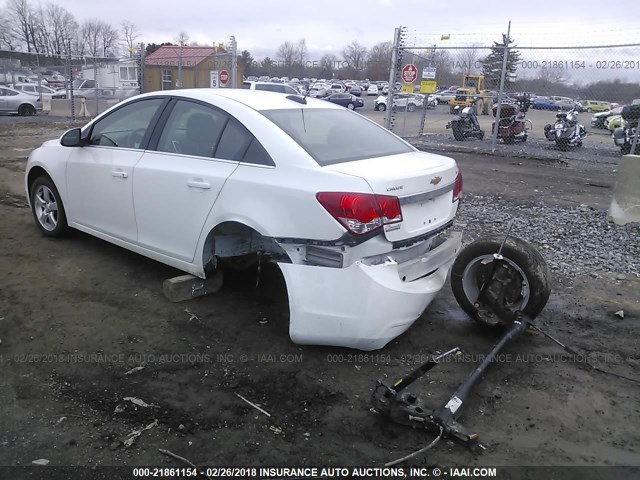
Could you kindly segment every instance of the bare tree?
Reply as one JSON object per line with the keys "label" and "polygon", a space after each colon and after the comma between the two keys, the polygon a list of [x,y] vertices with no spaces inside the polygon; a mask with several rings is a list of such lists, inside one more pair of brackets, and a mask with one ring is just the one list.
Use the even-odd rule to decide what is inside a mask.
{"label": "bare tree", "polygon": [[321,76],[326,77],[332,77],[334,72],[338,68],[339,60],[337,56],[333,54],[326,54],[321,57],[320,66],[323,72]]}
{"label": "bare tree", "polygon": [[84,51],[90,56],[97,57],[101,54],[100,31],[100,21],[95,19],[84,21],[80,29],[81,37],[81,41],[84,46]]}
{"label": "bare tree", "polygon": [[562,83],[567,80],[566,75],[566,71],[562,69],[558,68],[540,68],[537,73],[537,78],[547,83]]}
{"label": "bare tree", "polygon": [[11,25],[11,21],[5,12],[0,12],[0,49],[4,49],[15,50],[17,47],[17,43],[15,38],[12,32]]}
{"label": "bare tree", "polygon": [[35,19],[33,10],[27,0],[8,0],[7,5],[8,16],[11,27],[11,35],[18,41],[25,44],[28,52],[32,52],[35,48],[33,34],[35,29],[33,24]]}
{"label": "bare tree", "polygon": [[477,45],[472,45],[471,48],[461,50],[456,54],[455,61],[455,70],[462,72],[464,74],[469,74],[480,71],[482,66],[481,66],[479,61],[480,57],[480,51]]}
{"label": "bare tree", "polygon": [[189,36],[186,32],[182,31],[174,38],[176,44],[184,46],[187,45],[190,37]]}
{"label": "bare tree", "polygon": [[70,46],[70,39],[75,37],[78,28],[78,24],[72,14],[64,8],[52,3],[48,3],[45,9],[40,11],[41,30],[46,40],[46,49],[47,53],[59,55],[68,53]]}
{"label": "bare tree", "polygon": [[382,42],[377,44],[372,47],[368,54],[367,61],[367,74],[369,78],[379,80],[388,79],[392,57],[392,48],[393,50],[392,42],[388,41],[389,42]]}
{"label": "bare tree", "polygon": [[118,31],[110,24],[104,22],[100,22],[99,31],[99,35],[101,43],[102,56],[105,57],[110,56],[114,56],[112,48],[118,41],[119,37]]}
{"label": "bare tree", "polygon": [[137,31],[137,27],[132,23],[128,21],[124,21],[121,25],[121,37],[123,41],[123,45],[126,52],[131,58],[134,53],[136,46],[136,40],[140,35]]}
{"label": "bare tree", "polygon": [[307,39],[303,38],[298,41],[296,48],[295,56],[296,62],[301,65],[305,65],[304,64],[308,57],[308,49],[306,44],[306,40]]}
{"label": "bare tree", "polygon": [[362,46],[357,40],[354,40],[344,48],[342,54],[344,59],[348,66],[352,68],[357,71],[361,71],[364,70],[365,62],[367,51],[366,47]]}
{"label": "bare tree", "polygon": [[280,45],[276,53],[276,58],[280,60],[283,64],[287,65],[291,65],[296,57],[296,46],[292,42],[286,41]]}

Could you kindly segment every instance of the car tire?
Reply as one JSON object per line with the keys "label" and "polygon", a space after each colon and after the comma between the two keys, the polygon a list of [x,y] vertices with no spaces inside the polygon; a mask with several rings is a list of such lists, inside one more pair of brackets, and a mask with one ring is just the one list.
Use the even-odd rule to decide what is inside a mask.
{"label": "car tire", "polygon": [[482,285],[493,272],[495,256],[504,241],[501,253],[503,265],[507,268],[512,280],[504,292],[504,309],[513,313],[519,310],[533,319],[540,313],[547,303],[551,290],[551,276],[547,265],[540,252],[523,240],[510,236],[505,240],[497,235],[479,239],[464,248],[454,262],[451,273],[451,287],[456,300],[465,313],[484,327],[494,328],[504,326],[506,321],[495,316],[491,317],[479,311],[475,304]]}
{"label": "car tire", "polygon": [[355,107],[354,103],[349,103],[347,106],[348,109],[350,110],[354,110],[355,108]]}
{"label": "car tire", "polygon": [[50,177],[44,175],[35,179],[30,190],[30,195],[31,209],[37,226],[44,235],[50,237],[60,237],[65,235],[68,231],[68,227],[65,210],[59,193]]}
{"label": "car tire", "polygon": [[379,104],[377,108],[377,110],[382,111],[386,111],[386,105],[384,104]]}
{"label": "car tire", "polygon": [[416,110],[416,106],[413,104],[408,104],[407,109],[408,112],[414,112]]}
{"label": "car tire", "polygon": [[19,106],[18,111],[18,115],[21,116],[31,116],[35,114],[36,110],[32,105],[28,104],[23,104]]}
{"label": "car tire", "polygon": [[507,137],[503,137],[503,142],[506,144],[514,144],[515,140],[515,137],[511,136],[505,136]]}

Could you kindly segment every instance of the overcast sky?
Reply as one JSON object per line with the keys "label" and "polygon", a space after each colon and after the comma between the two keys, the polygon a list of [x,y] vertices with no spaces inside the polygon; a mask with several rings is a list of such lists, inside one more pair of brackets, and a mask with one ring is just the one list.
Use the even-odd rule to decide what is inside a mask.
{"label": "overcast sky", "polygon": [[[445,0],[352,0],[340,1],[226,0],[108,0],[51,0],[72,12],[78,21],[94,18],[109,22],[118,29],[124,19],[134,23],[140,34],[138,41],[153,43],[173,41],[180,31],[186,32],[192,41],[207,44],[227,41],[230,35],[236,35],[239,52],[248,49],[256,60],[269,56],[275,60],[276,51],[281,42],[306,39],[310,61],[318,61],[326,53],[340,54],[349,41],[356,40],[368,48],[379,42],[392,40],[394,29],[401,25],[409,28],[409,42],[416,46],[454,47],[477,44],[489,46],[507,32],[507,23],[511,20],[511,36],[518,46],[568,46],[640,43],[640,0],[609,1],[605,0],[561,0],[547,1],[465,0],[453,2]],[[640,82],[640,47],[631,49],[603,50],[521,50],[522,58],[545,62],[557,60],[586,62],[586,70],[568,68],[566,78],[578,81],[618,78]],[[631,69],[604,69],[595,67],[609,60],[632,60]],[[535,73],[521,68],[518,74],[525,77]],[[450,34],[449,40],[441,40],[442,34]]]}
{"label": "overcast sky", "polygon": [[[496,0],[471,1],[395,0],[300,1],[256,0],[231,1],[203,0],[152,1],[148,0],[52,0],[74,14],[78,21],[96,17],[118,27],[124,19],[133,22],[141,33],[140,41],[147,43],[170,41],[181,31],[187,32],[191,40],[209,44],[226,41],[229,35],[235,35],[240,50],[248,49],[256,59],[274,55],[279,45],[286,40],[295,41],[305,37],[312,59],[317,59],[327,52],[339,54],[347,43],[355,39],[369,48],[377,42],[392,40],[395,27],[402,25],[409,27],[414,42],[445,45],[477,43],[489,44],[506,32],[508,20],[512,20],[512,36],[519,45],[618,43],[640,42],[640,31],[637,24],[640,13],[640,1],[611,2],[603,0],[512,1]],[[449,42],[440,41],[440,34],[452,34]]]}

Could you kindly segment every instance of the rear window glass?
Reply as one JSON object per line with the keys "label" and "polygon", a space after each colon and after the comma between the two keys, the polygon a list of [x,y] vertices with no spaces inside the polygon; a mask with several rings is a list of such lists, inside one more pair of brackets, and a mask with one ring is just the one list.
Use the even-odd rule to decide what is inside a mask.
{"label": "rear window glass", "polygon": [[283,130],[311,155],[318,164],[322,166],[364,159],[406,153],[415,150],[384,128],[348,110],[336,109],[321,109],[305,108],[297,109],[269,110],[261,112],[270,120]]}

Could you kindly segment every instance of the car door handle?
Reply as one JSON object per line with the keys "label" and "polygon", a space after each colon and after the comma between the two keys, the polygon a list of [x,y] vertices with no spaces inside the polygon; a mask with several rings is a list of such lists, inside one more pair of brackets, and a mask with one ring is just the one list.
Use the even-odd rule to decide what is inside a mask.
{"label": "car door handle", "polygon": [[124,171],[122,169],[112,170],[111,174],[113,177],[122,178],[127,178],[128,176],[128,174]]}
{"label": "car door handle", "polygon": [[210,183],[202,181],[201,179],[196,179],[198,180],[191,180],[186,182],[189,187],[201,189],[210,189],[211,187]]}

